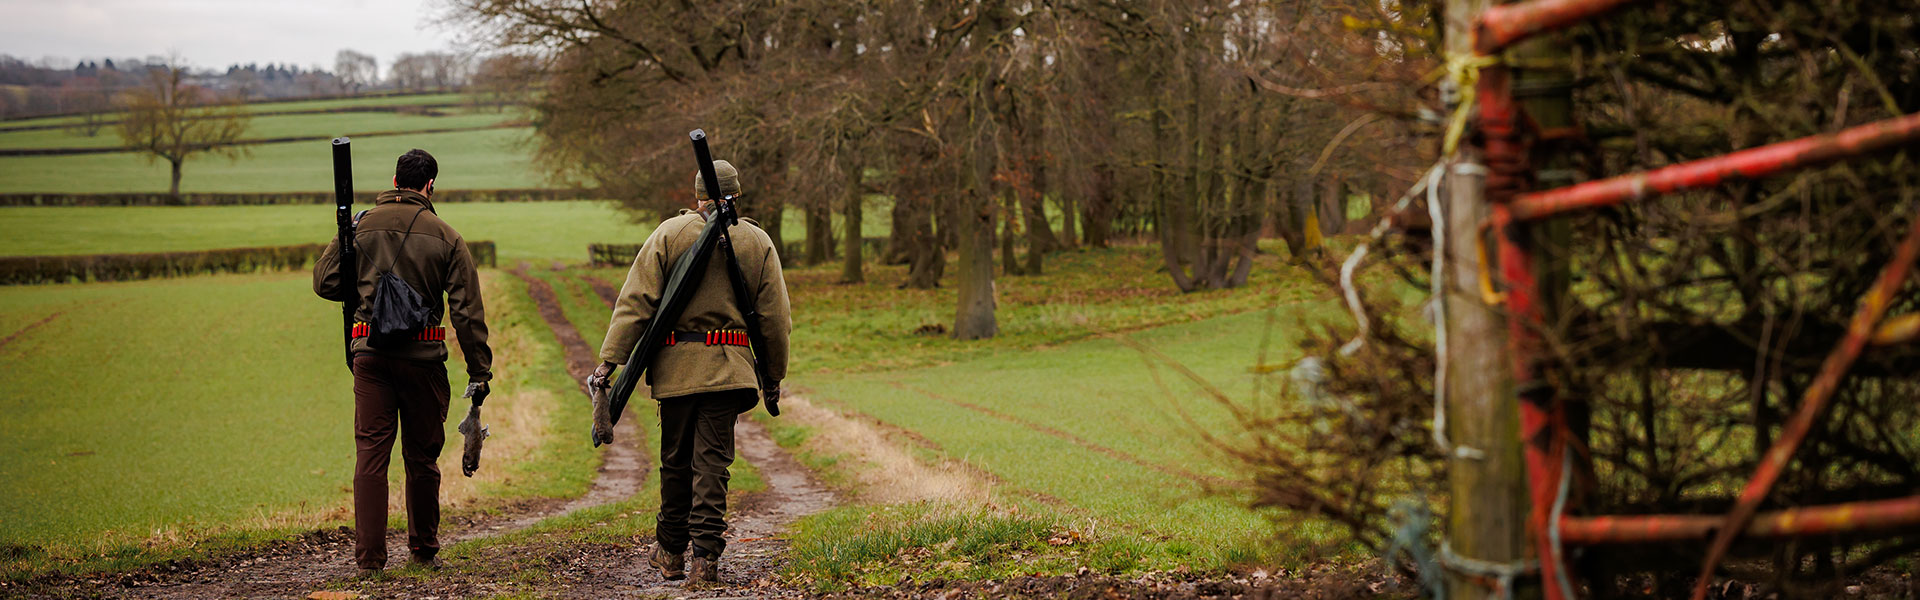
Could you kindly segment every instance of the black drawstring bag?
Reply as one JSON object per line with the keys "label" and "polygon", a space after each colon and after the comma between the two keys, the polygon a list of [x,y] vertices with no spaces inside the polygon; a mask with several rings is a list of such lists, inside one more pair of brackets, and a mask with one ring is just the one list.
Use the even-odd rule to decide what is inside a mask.
{"label": "black drawstring bag", "polygon": [[[378,349],[398,348],[417,340],[422,332],[429,326],[432,315],[424,297],[390,270],[394,266],[391,261],[389,267],[380,274],[376,282],[371,305],[371,330],[368,337],[368,346]],[[415,216],[394,255],[394,261],[397,261],[421,212],[427,210],[423,207]]]}

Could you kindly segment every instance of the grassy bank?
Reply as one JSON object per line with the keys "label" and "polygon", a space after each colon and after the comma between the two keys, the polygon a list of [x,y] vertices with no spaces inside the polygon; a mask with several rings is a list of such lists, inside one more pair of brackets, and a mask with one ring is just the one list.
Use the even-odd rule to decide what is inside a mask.
{"label": "grassy bank", "polygon": [[[316,527],[347,523],[353,455],[351,383],[340,354],[337,306],[312,297],[304,275],[208,276],[132,283],[0,288],[0,331],[8,332],[0,357],[10,367],[0,374],[0,471],[0,543],[9,549],[0,569],[10,579],[50,571],[116,570],[169,559],[204,556],[252,547]],[[572,382],[558,368],[558,352],[515,278],[489,272],[483,277],[494,333],[498,380],[486,416],[494,431],[485,468],[471,480],[458,475],[457,451],[442,456],[443,494],[451,511],[481,510],[505,500],[584,493],[598,462],[570,425],[588,420],[588,410],[566,393]],[[465,387],[463,362],[457,356],[449,364],[451,389]],[[456,416],[446,424],[450,445],[457,447]],[[391,469],[397,484],[402,470],[397,461]]]}

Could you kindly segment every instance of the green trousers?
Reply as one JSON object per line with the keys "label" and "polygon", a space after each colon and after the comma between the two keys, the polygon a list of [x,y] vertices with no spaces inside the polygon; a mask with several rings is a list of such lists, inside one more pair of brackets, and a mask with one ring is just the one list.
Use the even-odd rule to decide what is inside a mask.
{"label": "green trousers", "polygon": [[757,391],[747,389],[695,394],[659,400],[661,440],[660,473],[661,502],[657,519],[656,540],[667,551],[678,554],[686,551],[691,542],[696,554],[717,557],[724,549],[725,516],[730,466],[735,457],[733,428],[738,415],[754,407],[757,401]]}

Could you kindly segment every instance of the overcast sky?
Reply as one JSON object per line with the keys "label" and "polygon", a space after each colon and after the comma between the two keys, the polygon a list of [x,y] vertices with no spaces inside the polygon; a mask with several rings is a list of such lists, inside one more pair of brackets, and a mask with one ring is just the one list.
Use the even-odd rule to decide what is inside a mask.
{"label": "overcast sky", "polygon": [[443,0],[0,0],[0,53],[34,61],[53,56],[63,62],[107,58],[139,58],[176,53],[195,68],[222,69],[234,63],[291,63],[304,67],[319,65],[332,70],[336,52],[351,48],[377,57],[382,76],[397,54],[452,49],[459,36],[433,23]]}

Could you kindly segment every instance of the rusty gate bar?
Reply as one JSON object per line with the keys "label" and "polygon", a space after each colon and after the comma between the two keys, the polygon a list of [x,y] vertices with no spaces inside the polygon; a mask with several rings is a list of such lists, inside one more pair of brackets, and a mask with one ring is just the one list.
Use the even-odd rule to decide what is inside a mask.
{"label": "rusty gate bar", "polygon": [[1679,191],[1715,186],[1732,179],[1755,179],[1787,171],[1816,166],[1920,141],[1920,113],[1855,126],[1839,132],[1771,144],[1723,155],[1556,189],[1522,195],[1514,204],[1514,219],[1535,220],[1577,210],[1607,206]]}
{"label": "rusty gate bar", "polygon": [[1820,373],[1808,388],[1799,407],[1783,427],[1780,435],[1765,454],[1750,480],[1727,515],[1707,554],[1694,597],[1703,599],[1714,570],[1737,536],[1746,526],[1783,472],[1838,388],[1840,382],[1864,348],[1907,278],[1920,254],[1920,216],[1915,216],[1907,234],[1875,282],[1862,299],[1860,306],[1850,321],[1845,336],[1823,363]]}
{"label": "rusty gate bar", "polygon": [[[1740,535],[1740,539],[1765,539],[1820,535],[1838,535],[1883,530],[1920,527],[1920,495],[1901,498],[1794,508],[1758,513]],[[1564,543],[1586,545],[1651,543],[1658,542],[1706,542],[1726,521],[1719,515],[1663,515],[1565,517],[1561,522],[1562,539]]]}
{"label": "rusty gate bar", "polygon": [[[1576,210],[1608,206],[1675,191],[1708,187],[1736,178],[1753,178],[1820,165],[1920,140],[1920,114],[1879,121],[1835,133],[1778,143],[1653,170],[1537,193],[1525,193],[1532,180],[1527,139],[1519,129],[1526,121],[1512,94],[1509,67],[1497,62],[1479,70],[1476,89],[1487,179],[1485,199],[1491,206],[1490,233],[1495,247],[1508,317],[1510,350],[1531,505],[1529,532],[1535,544],[1545,598],[1561,600],[1574,593],[1567,581],[1559,543],[1600,544],[1713,539],[1693,597],[1703,597],[1717,563],[1736,538],[1850,533],[1920,526],[1920,496],[1755,513],[1837,389],[1838,384],[1873,334],[1920,252],[1920,214],[1850,323],[1846,337],[1829,355],[1815,381],[1727,515],[1566,516],[1553,513],[1568,481],[1563,461],[1570,449],[1561,400],[1541,377],[1539,326],[1543,321],[1532,253],[1519,241],[1527,222]],[[1478,56],[1491,56],[1532,35],[1567,27],[1628,4],[1631,0],[1535,0],[1484,9],[1476,19],[1473,46]]]}
{"label": "rusty gate bar", "polygon": [[1570,26],[1610,11],[1635,0],[1533,0],[1533,1],[1489,7],[1480,17],[1475,42],[1475,50],[1482,55],[1491,55],[1533,35]]}

